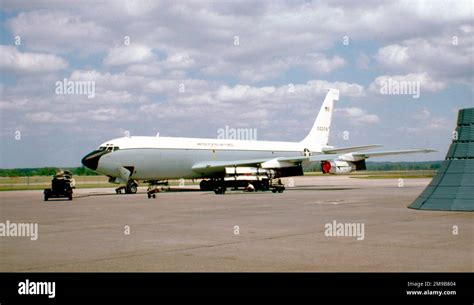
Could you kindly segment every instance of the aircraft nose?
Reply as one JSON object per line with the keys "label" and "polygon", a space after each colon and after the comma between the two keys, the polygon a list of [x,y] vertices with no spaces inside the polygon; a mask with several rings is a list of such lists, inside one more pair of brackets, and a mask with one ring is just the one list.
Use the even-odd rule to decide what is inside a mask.
{"label": "aircraft nose", "polygon": [[96,170],[98,166],[98,163],[100,158],[104,153],[104,151],[96,150],[95,150],[83,157],[82,161],[81,161],[84,166],[92,170]]}

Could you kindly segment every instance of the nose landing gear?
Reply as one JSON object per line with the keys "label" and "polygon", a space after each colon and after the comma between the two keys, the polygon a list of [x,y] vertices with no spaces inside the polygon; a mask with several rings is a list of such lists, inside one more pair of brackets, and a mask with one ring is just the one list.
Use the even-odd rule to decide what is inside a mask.
{"label": "nose landing gear", "polygon": [[127,186],[122,186],[116,189],[116,193],[119,194],[123,193],[121,192],[124,191],[126,195],[127,194],[136,194],[137,192],[138,185],[136,181],[132,180],[129,180],[126,185]]}

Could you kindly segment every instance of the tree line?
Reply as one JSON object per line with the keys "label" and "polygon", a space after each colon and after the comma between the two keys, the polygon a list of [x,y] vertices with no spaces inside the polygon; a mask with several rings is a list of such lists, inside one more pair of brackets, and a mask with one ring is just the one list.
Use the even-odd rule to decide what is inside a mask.
{"label": "tree line", "polygon": [[51,176],[55,175],[59,171],[64,170],[68,170],[75,176],[89,176],[98,175],[97,173],[87,168],[82,166],[83,167],[69,167],[65,168],[53,167],[31,168],[26,168],[4,169],[0,169],[0,177],[15,177],[36,176]]}

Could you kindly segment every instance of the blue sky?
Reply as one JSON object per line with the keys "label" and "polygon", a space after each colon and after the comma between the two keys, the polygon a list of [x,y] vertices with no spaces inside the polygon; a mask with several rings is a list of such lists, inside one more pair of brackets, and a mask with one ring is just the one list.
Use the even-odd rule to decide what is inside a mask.
{"label": "blue sky", "polygon": [[[363,3],[342,1],[243,1],[235,2],[175,1],[79,1],[75,2],[37,1],[2,1],[0,15],[0,116],[0,167],[78,166],[82,156],[106,140],[122,136],[126,130],[132,135],[156,135],[216,138],[219,128],[257,128],[259,140],[300,141],[310,129],[324,97],[326,88],[334,87],[340,89],[340,100],[336,103],[330,145],[340,146],[383,144],[388,149],[427,147],[436,149],[438,153],[379,158],[371,161],[411,161],[442,160],[446,154],[459,108],[473,107],[473,5],[471,1],[367,1]],[[65,78],[72,81],[94,81],[96,97],[92,98],[80,94],[60,95],[55,93],[56,83]],[[411,94],[382,94],[381,87],[390,80],[399,83],[420,84],[420,98],[413,98]],[[21,37],[21,44],[15,44],[16,36]],[[342,138],[345,131],[349,133],[349,139]],[[292,83],[294,91],[287,90]]]}

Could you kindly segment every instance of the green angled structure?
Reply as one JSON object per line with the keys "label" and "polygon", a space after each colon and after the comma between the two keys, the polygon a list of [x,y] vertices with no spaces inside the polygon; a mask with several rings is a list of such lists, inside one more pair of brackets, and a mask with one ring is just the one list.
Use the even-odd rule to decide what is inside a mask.
{"label": "green angled structure", "polygon": [[474,108],[466,108],[459,111],[456,131],[453,134],[453,140],[444,162],[431,182],[422,193],[409,207],[414,209],[431,210],[460,211],[474,211]]}

